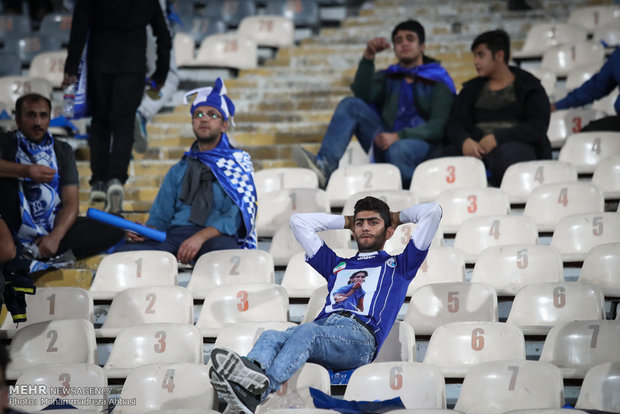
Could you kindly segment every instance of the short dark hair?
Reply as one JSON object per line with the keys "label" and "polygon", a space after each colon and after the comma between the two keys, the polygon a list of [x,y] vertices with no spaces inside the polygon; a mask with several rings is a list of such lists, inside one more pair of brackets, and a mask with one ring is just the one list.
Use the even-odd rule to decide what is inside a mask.
{"label": "short dark hair", "polygon": [[349,278],[349,282],[351,282],[353,278],[354,277],[360,273],[364,275],[364,277],[366,277],[368,276],[368,272],[365,270],[360,270],[356,271],[352,274],[351,274]]}
{"label": "short dark hair", "polygon": [[7,366],[11,360],[9,353],[6,346],[2,345],[0,345],[0,369],[2,373],[4,381],[4,383],[0,385],[1,386],[5,384],[6,384],[6,370]]}
{"label": "short dark hair", "polygon": [[479,45],[484,44],[492,53],[494,55],[501,50],[504,52],[504,60],[507,65],[510,58],[510,37],[505,31],[501,29],[485,32],[477,36],[474,40],[471,46],[472,53]]}
{"label": "short dark hair", "polygon": [[425,43],[425,32],[424,27],[416,20],[410,19],[400,23],[393,29],[391,38],[393,42],[395,36],[398,31],[402,30],[415,32],[417,34],[420,45],[421,44]]}
{"label": "short dark hair", "polygon": [[384,221],[386,229],[391,225],[391,219],[389,206],[383,201],[377,198],[370,196],[368,196],[357,201],[354,207],[354,219],[360,211],[374,211],[378,212],[380,216]]}
{"label": "short dark hair", "polygon": [[15,105],[15,118],[20,119],[22,114],[22,110],[23,102],[29,101],[36,102],[42,100],[46,102],[50,111],[51,116],[51,100],[46,97],[37,93],[29,93],[18,98]]}

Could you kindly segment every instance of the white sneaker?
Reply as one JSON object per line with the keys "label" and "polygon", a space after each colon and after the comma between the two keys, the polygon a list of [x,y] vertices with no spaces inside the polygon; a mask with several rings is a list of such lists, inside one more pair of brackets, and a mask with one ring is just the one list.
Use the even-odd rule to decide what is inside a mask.
{"label": "white sneaker", "polygon": [[117,179],[113,179],[108,181],[107,190],[107,197],[104,211],[111,213],[120,213],[122,210],[124,198],[124,191],[122,183]]}

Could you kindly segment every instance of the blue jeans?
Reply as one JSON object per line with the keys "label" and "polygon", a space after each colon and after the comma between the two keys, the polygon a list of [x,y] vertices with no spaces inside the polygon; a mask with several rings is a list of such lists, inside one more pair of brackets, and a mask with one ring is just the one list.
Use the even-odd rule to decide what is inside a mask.
{"label": "blue jeans", "polygon": [[349,370],[370,363],[375,355],[376,343],[374,336],[366,329],[354,320],[337,314],[332,314],[319,320],[293,327],[283,331],[267,330],[259,338],[247,357],[259,363],[270,380],[269,389],[263,394],[262,399],[266,398],[270,393],[274,392],[299,369],[306,362],[313,362],[333,370]]}
{"label": "blue jeans", "polygon": [[367,153],[372,146],[376,162],[388,162],[399,168],[404,189],[408,189],[410,184],[413,173],[418,164],[425,160],[435,146],[425,141],[417,139],[406,139],[400,140],[391,145],[386,152],[373,145],[374,138],[381,132],[391,132],[379,115],[365,102],[359,98],[349,97],[342,100],[336,109],[327,129],[317,157],[322,160],[329,176],[338,166],[339,160],[344,154],[352,136],[356,136],[362,147]]}

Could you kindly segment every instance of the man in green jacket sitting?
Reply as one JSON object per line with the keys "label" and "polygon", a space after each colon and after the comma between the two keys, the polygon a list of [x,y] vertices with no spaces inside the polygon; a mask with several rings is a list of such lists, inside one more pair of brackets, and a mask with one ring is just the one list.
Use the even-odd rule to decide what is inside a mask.
{"label": "man in green jacket sitting", "polygon": [[392,42],[398,63],[375,73],[374,55],[393,46],[384,38],[378,36],[368,42],[351,87],[355,97],[347,97],[340,102],[330,122],[317,156],[299,147],[294,148],[293,156],[300,166],[312,169],[318,174],[320,187],[325,187],[330,175],[336,169],[354,133],[366,153],[371,150],[375,162],[388,162],[397,166],[401,173],[403,188],[409,187],[414,170],[441,142],[454,98],[455,91],[454,84],[446,70],[435,60],[425,56],[425,34],[423,26],[415,20],[407,20],[397,25],[392,32]]}

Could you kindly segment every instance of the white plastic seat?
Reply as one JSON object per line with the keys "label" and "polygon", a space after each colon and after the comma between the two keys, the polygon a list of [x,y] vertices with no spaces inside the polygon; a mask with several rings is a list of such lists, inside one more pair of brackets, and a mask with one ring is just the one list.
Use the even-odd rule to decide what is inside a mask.
{"label": "white plastic seat", "polygon": [[354,207],[356,202],[361,199],[370,196],[377,198],[387,203],[391,211],[400,211],[418,203],[416,196],[410,191],[400,189],[402,190],[379,190],[361,191],[350,196],[346,201],[343,208],[342,214],[352,216],[354,213]]}
{"label": "white plastic seat", "polygon": [[604,211],[604,197],[602,191],[590,182],[578,181],[573,182],[548,184],[542,185],[533,190],[526,203],[524,211],[524,215],[532,218],[536,224],[539,232],[552,232],[555,228],[560,220],[568,216],[583,213],[595,213]]}
{"label": "white plastic seat", "polygon": [[262,199],[262,196],[273,191],[298,188],[318,188],[318,178],[315,172],[309,169],[303,168],[268,168],[260,170],[254,173],[254,181],[259,199]]}
{"label": "white plastic seat", "polygon": [[398,190],[402,189],[402,183],[399,169],[391,164],[384,163],[380,164],[372,164],[348,166],[344,168],[338,168],[331,174],[326,190],[331,207],[343,207],[347,199],[354,194],[362,191],[373,190]]}
{"label": "white plastic seat", "polygon": [[82,363],[97,364],[97,349],[94,329],[92,323],[85,319],[64,319],[35,323],[24,327],[18,330],[12,339],[9,352],[12,360],[6,370],[6,379],[15,379],[27,368],[38,365],[50,363]]}
{"label": "white plastic seat", "polygon": [[595,168],[592,179],[592,183],[598,187],[603,193],[606,199],[613,199],[620,198],[620,154],[616,154],[608,157],[600,161]]}
{"label": "white plastic seat", "polygon": [[269,253],[258,249],[229,249],[209,252],[203,255],[197,260],[187,287],[195,299],[204,299],[211,289],[224,284],[253,283],[275,283],[273,259]]}
{"label": "white plastic seat", "polygon": [[176,286],[178,276],[178,265],[175,256],[170,253],[162,251],[138,251],[114,253],[104,257],[99,265],[89,292],[94,299],[112,299],[116,293],[131,287],[148,286]]}
{"label": "white plastic seat", "polygon": [[413,327],[416,335],[431,335],[438,327],[447,323],[469,321],[481,321],[498,322],[498,300],[494,289],[484,284],[464,282],[434,283],[420,287],[413,292],[404,321]]}
{"label": "white plastic seat", "polygon": [[569,16],[568,21],[569,23],[579,25],[586,28],[591,33],[598,27],[611,23],[620,24],[620,6],[612,5],[608,6],[578,7],[572,10]]}
{"label": "white plastic seat", "polygon": [[61,51],[49,52],[45,52],[35,55],[30,65],[29,72],[29,76],[35,78],[42,78],[47,80],[56,88],[60,88],[64,77],[64,64],[67,57],[67,50],[59,50]]}
{"label": "white plastic seat", "polygon": [[203,40],[197,52],[196,57],[191,66],[208,67],[220,67],[236,69],[252,69],[256,68],[258,63],[256,42],[252,38],[248,38],[235,33],[227,33],[225,34],[216,34],[208,36]]}
{"label": "white plastic seat", "polygon": [[301,323],[306,323],[311,321],[315,319],[319,314],[325,305],[328,292],[327,286],[326,284],[314,290],[314,292],[311,295],[303,317]]}
{"label": "white plastic seat", "polygon": [[430,408],[428,409],[402,409],[392,410],[388,412],[391,414],[463,414],[462,412],[452,409],[438,409]]}
{"label": "white plastic seat", "polygon": [[249,322],[247,323],[237,323],[229,325],[221,329],[215,341],[214,347],[230,349],[240,355],[247,355],[251,350],[253,346],[263,332],[267,330],[272,330],[283,331],[291,327],[296,326],[296,324],[291,322]]}
{"label": "white plastic seat", "polygon": [[392,361],[415,362],[416,360],[416,354],[415,333],[413,328],[407,323],[400,321],[395,321],[390,331],[373,362],[388,362]]}
{"label": "white plastic seat", "polygon": [[578,282],[594,284],[602,289],[605,296],[614,297],[620,297],[620,243],[611,243],[597,246],[591,249],[585,258],[579,275]]}
{"label": "white plastic seat", "polygon": [[538,67],[530,68],[527,69],[529,72],[540,80],[542,85],[551,101],[555,95],[557,78],[554,72],[549,71]]}
{"label": "white plastic seat", "polygon": [[47,80],[39,78],[35,78],[23,76],[2,76],[0,79],[0,95],[4,101],[11,103],[12,107],[14,107],[15,103],[20,96],[29,93],[38,93],[46,97],[51,98],[53,87],[51,83]]}
{"label": "white plastic seat", "polygon": [[459,188],[487,187],[486,171],[482,161],[473,157],[445,157],[424,161],[416,167],[412,179],[410,190],[416,194],[420,202],[424,202],[431,201],[442,192],[447,190]]}
{"label": "white plastic seat", "polygon": [[558,160],[568,162],[574,165],[579,173],[593,173],[599,162],[612,155],[620,155],[620,132],[583,132],[576,134],[570,135],[567,139],[559,154]]}
{"label": "white plastic seat", "polygon": [[518,58],[528,58],[539,57],[549,48],[563,44],[580,42],[587,40],[587,33],[586,29],[579,25],[562,23],[538,23],[531,26],[527,33],[522,49],[513,53],[513,57]]}
{"label": "white plastic seat", "polygon": [[282,16],[274,16],[263,15],[259,16],[249,16],[242,19],[237,30],[240,36],[242,36],[254,39],[258,46],[279,47],[289,46],[293,44],[294,40],[294,25],[292,19]]}
{"label": "white plastic seat", "polygon": [[523,287],[533,283],[548,282],[564,282],[562,258],[556,249],[546,245],[524,244],[513,245],[495,246],[483,250],[477,258],[471,277],[471,283],[484,283],[494,288],[499,296],[513,296]]}
{"label": "white plastic seat", "polygon": [[467,414],[501,414],[510,409],[551,408],[561,408],[564,404],[564,390],[562,376],[559,369],[551,364],[537,361],[513,360],[481,363],[471,368],[465,378],[456,404],[454,408]]}
{"label": "white plastic seat", "polygon": [[199,318],[196,325],[205,337],[216,337],[220,330],[227,325],[240,322],[251,322],[288,321],[288,297],[285,289],[281,286],[273,284],[244,283],[240,285],[222,285],[211,290],[205,299]]}
{"label": "white plastic seat", "polygon": [[541,283],[533,284],[523,287],[515,296],[507,321],[519,327],[527,335],[546,335],[552,327],[563,323],[578,320],[584,320],[605,319],[605,306],[603,293],[600,288],[585,283],[569,282],[556,282],[554,283]]}
{"label": "white plastic seat", "polygon": [[616,23],[612,22],[598,27],[595,30],[592,38],[594,41],[603,42],[609,47],[614,47],[620,45],[620,26]]}
{"label": "white plastic seat", "polygon": [[594,42],[587,41],[557,46],[546,50],[543,54],[541,65],[542,68],[553,72],[558,76],[567,76],[572,70],[581,66],[597,64],[601,66],[604,62],[605,56],[604,48],[599,44]]}
{"label": "white plastic seat", "polygon": [[525,360],[525,342],[523,334],[519,328],[512,324],[496,322],[472,321],[468,322],[455,322],[442,325],[436,328],[430,339],[423,363],[434,364],[440,368],[444,376],[462,378],[473,366],[485,362],[504,360]]}
{"label": "white plastic seat", "polygon": [[[411,239],[412,234],[418,224],[410,223],[406,223],[400,225],[396,228],[392,237],[385,242],[384,246],[384,250],[392,255],[397,255],[403,252],[404,249]],[[430,245],[433,247],[438,247],[442,246],[444,241],[442,227],[440,226],[438,230],[434,235]]]}
{"label": "white plastic seat", "polygon": [[620,242],[620,215],[616,213],[607,212],[605,213],[591,213],[579,214],[566,217],[560,221],[557,225],[551,241],[551,246],[556,248],[561,254],[564,262],[577,261],[583,261],[589,251],[596,246],[604,244]]}
{"label": "white plastic seat", "polygon": [[174,37],[173,42],[174,56],[177,63],[178,67],[190,66],[194,63],[195,47],[195,41],[193,37],[187,33],[183,33],[177,32]]}
{"label": "white plastic seat", "polygon": [[408,287],[407,296],[411,296],[416,289],[429,284],[455,282],[463,282],[466,280],[465,261],[465,255],[458,249],[451,246],[433,246],[429,251],[424,261],[418,270],[414,278]]}
{"label": "white plastic seat", "polygon": [[[15,409],[24,410],[28,412],[39,411],[51,404],[51,400],[57,399],[65,401],[71,401],[70,404],[81,409],[91,409],[100,412],[106,411],[108,407],[107,400],[107,379],[104,369],[95,364],[89,363],[75,363],[53,364],[48,363],[27,368],[18,376],[15,386],[40,387],[45,393],[28,392],[27,399],[20,395],[13,394],[14,400],[18,403],[10,405]],[[95,393],[84,393],[91,388],[100,391]],[[58,389],[58,392],[52,392],[52,389]]]}
{"label": "white plastic seat", "polygon": [[123,329],[117,336],[109,356],[104,367],[109,378],[125,378],[135,368],[149,364],[160,364],[185,362],[190,363],[203,363],[203,353],[202,336],[195,326],[187,324],[165,323],[155,323],[140,325]]}
{"label": "white plastic seat", "polygon": [[620,94],[620,89],[617,88],[610,93],[602,98],[597,100],[592,103],[592,108],[603,112],[608,115],[615,115],[616,113],[614,105],[617,99]]}
{"label": "white plastic seat", "polygon": [[[548,408],[550,409],[529,409],[523,410],[521,409],[504,412],[504,414],[566,414],[566,408],[553,408],[555,409]],[[578,414],[587,414],[587,412],[581,410],[573,409],[572,408],[571,413]]]}
{"label": "white plastic seat", "polygon": [[620,361],[604,363],[590,368],[586,374],[583,382],[581,386],[579,396],[575,406],[576,408],[591,409],[612,412],[620,412]]}
{"label": "white plastic seat", "polygon": [[160,323],[193,324],[193,300],[191,290],[178,286],[150,286],[144,287],[129,288],[120,292],[114,297],[102,328],[95,330],[97,337],[106,338],[116,337],[123,329],[143,324]]}
{"label": "white plastic seat", "polygon": [[510,214],[510,203],[506,194],[499,188],[464,188],[449,190],[443,192],[434,199],[442,208],[443,212],[441,227],[444,233],[455,233],[459,226],[466,220],[473,217],[496,215]]}
{"label": "white plastic seat", "polygon": [[359,165],[365,165],[370,163],[369,156],[363,148],[357,139],[352,139],[349,143],[343,155],[339,161],[338,168],[344,168],[348,166]]}
{"label": "white plastic seat", "polygon": [[359,367],[352,374],[347,385],[344,395],[344,400],[360,400],[364,401],[385,400],[400,397],[406,408],[446,408],[445,393],[445,385],[443,376],[438,368],[432,365],[413,362],[376,362]]}
{"label": "white plastic seat", "polygon": [[607,362],[620,361],[620,347],[617,346],[620,340],[620,321],[600,320],[593,320],[589,321],[575,321],[555,326],[549,332],[544,343],[540,357],[540,361],[550,362],[560,368],[564,378],[583,378],[589,369],[599,364]]}
{"label": "white plastic seat", "polygon": [[295,213],[314,212],[330,212],[330,207],[328,195],[325,191],[317,188],[295,188],[269,192],[263,197],[259,197],[256,224],[257,233],[259,237],[269,237],[273,236],[277,228],[284,224],[288,225],[291,215]]}
{"label": "white plastic seat", "polygon": [[602,65],[597,64],[591,65],[580,66],[570,71],[567,76],[565,86],[568,91],[571,91],[579,87],[588,80],[600,70]]}
{"label": "white plastic seat", "polygon": [[509,215],[507,216],[494,216],[476,217],[466,220],[458,229],[454,242],[454,247],[459,248],[465,255],[465,259],[466,263],[473,263],[482,250],[494,246],[514,244],[537,244],[538,236],[538,231],[535,222],[527,216]]}
{"label": "white plastic seat", "polygon": [[[578,133],[588,124],[592,121],[604,117],[603,111],[587,108],[576,108],[574,109],[569,109],[557,110],[551,113],[547,134],[551,144],[552,148],[562,148],[568,136],[572,134]],[[552,161],[536,161],[535,162],[549,163]],[[548,180],[544,183],[550,183]]]}
{"label": "white plastic seat", "polygon": [[570,182],[577,181],[577,172],[574,166],[568,163],[552,160],[541,160],[535,161],[519,162],[508,167],[502,179],[501,188],[508,197],[511,203],[516,204],[524,204],[532,191],[541,185],[562,182]]}

